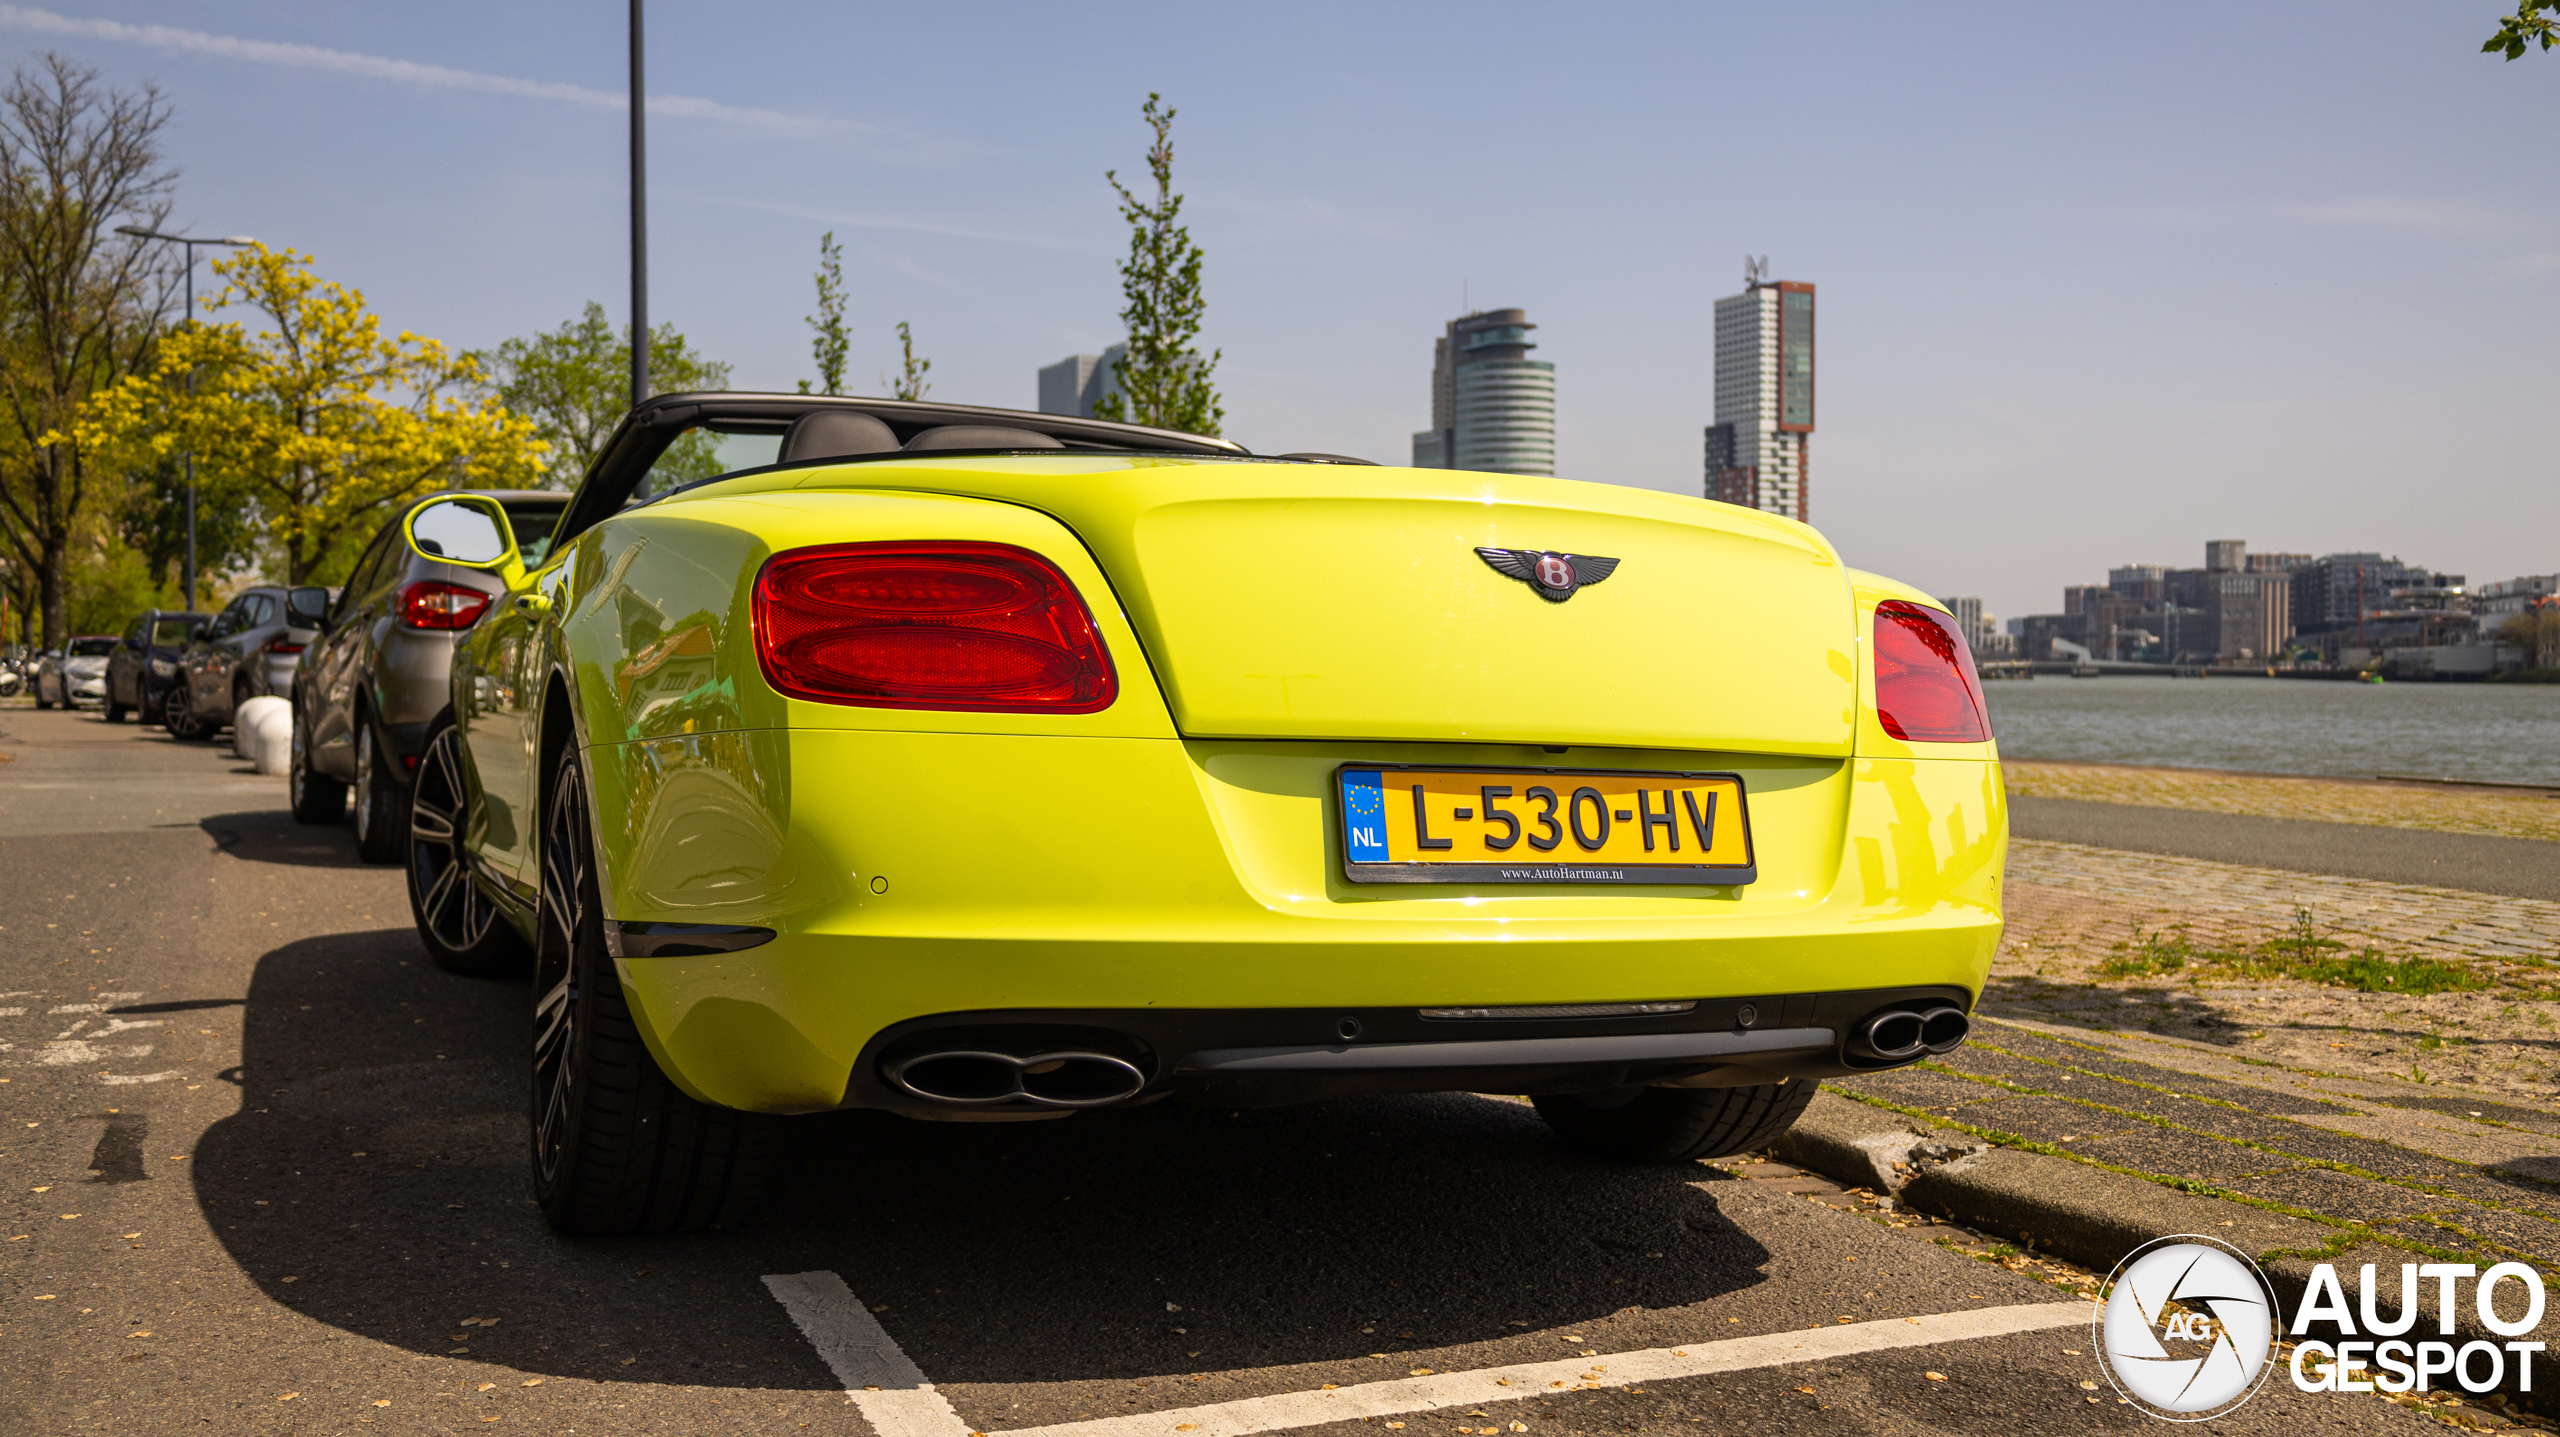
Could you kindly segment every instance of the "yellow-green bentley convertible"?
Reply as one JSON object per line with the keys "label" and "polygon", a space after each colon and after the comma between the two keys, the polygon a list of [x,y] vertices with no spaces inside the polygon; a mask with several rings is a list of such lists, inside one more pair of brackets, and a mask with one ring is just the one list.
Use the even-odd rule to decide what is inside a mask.
{"label": "yellow-green bentley convertible", "polygon": [[1250,453],[1224,441],[1066,417],[896,401],[698,393],[652,399],[619,428],[529,572],[498,504],[462,494],[419,507],[407,532],[422,554],[495,572],[508,587],[469,633],[418,768],[408,873],[420,937],[460,972],[532,969],[532,1154],[540,1203],[564,1231],[633,1233],[735,1220],[751,1209],[797,1115],[852,1106],[945,1120],[1028,1120],[1177,1099],[1243,1107],[1356,1094],[1464,1091],[1528,1095],[1561,1139],[1614,1159],[1685,1160],[1758,1147],[1796,1119],[1822,1077],[1901,1066],[1962,1043],[1999,934],[2005,804],[1975,671],[1952,618],[1924,594],[1850,568],[1814,529],[1754,510],[1612,485]]}

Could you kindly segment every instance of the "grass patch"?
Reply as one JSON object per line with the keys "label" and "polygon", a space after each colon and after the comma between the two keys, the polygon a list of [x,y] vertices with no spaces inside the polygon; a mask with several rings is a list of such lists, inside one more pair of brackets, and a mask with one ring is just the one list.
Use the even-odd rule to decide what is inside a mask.
{"label": "grass patch", "polygon": [[2345,942],[2320,935],[2310,911],[2297,908],[2292,926],[2245,948],[2198,943],[2183,928],[2145,933],[2137,927],[2135,940],[2117,944],[2113,955],[2097,965],[2100,978],[2119,979],[2182,973],[2199,982],[2207,975],[2252,979],[2283,978],[2362,991],[2415,995],[2478,990],[2491,986],[2492,978],[2466,965],[2417,956],[2392,957],[2370,947],[2350,953]]}

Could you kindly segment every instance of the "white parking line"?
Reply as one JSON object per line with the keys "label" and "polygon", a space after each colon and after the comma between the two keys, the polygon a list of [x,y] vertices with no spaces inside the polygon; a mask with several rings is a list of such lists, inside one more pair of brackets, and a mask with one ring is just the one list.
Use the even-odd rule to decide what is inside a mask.
{"label": "white parking line", "polygon": [[835,1272],[825,1270],[763,1277],[763,1281],[847,1390],[848,1397],[879,1437],[971,1437],[970,1429]]}
{"label": "white parking line", "polygon": [[1853,1355],[2087,1325],[2092,1310],[2086,1302],[2044,1302],[1844,1325],[1565,1360],[1413,1377],[1140,1414],[978,1434],[964,1423],[835,1273],[821,1271],[763,1278],[882,1437],[1239,1437],[1345,1421],[1553,1396],[1562,1391],[1599,1389],[1827,1360]]}

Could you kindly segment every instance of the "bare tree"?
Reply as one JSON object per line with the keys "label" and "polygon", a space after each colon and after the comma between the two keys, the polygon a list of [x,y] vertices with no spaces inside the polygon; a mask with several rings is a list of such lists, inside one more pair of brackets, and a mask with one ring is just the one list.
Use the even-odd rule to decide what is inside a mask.
{"label": "bare tree", "polygon": [[117,92],[101,86],[98,71],[51,52],[16,69],[0,98],[0,540],[35,580],[46,646],[67,638],[67,569],[83,513],[114,497],[111,475],[93,474],[69,432],[86,400],[139,368],[156,337],[175,277],[171,265],[143,242],[113,233],[119,223],[156,228],[166,220],[176,176],[158,148],[171,109],[156,88]]}

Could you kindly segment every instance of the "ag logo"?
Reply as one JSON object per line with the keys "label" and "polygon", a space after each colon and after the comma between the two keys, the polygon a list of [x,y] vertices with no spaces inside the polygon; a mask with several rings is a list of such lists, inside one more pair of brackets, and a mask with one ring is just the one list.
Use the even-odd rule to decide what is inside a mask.
{"label": "ag logo", "polygon": [[2198,1421],[2224,1414],[2248,1401],[2271,1373],[2280,1321],[2273,1290],[2249,1257],[2215,1238],[2181,1234],[2144,1244],[2117,1266],[2096,1321],[2096,1349],[2107,1377],[2136,1407],[2165,1420]]}

